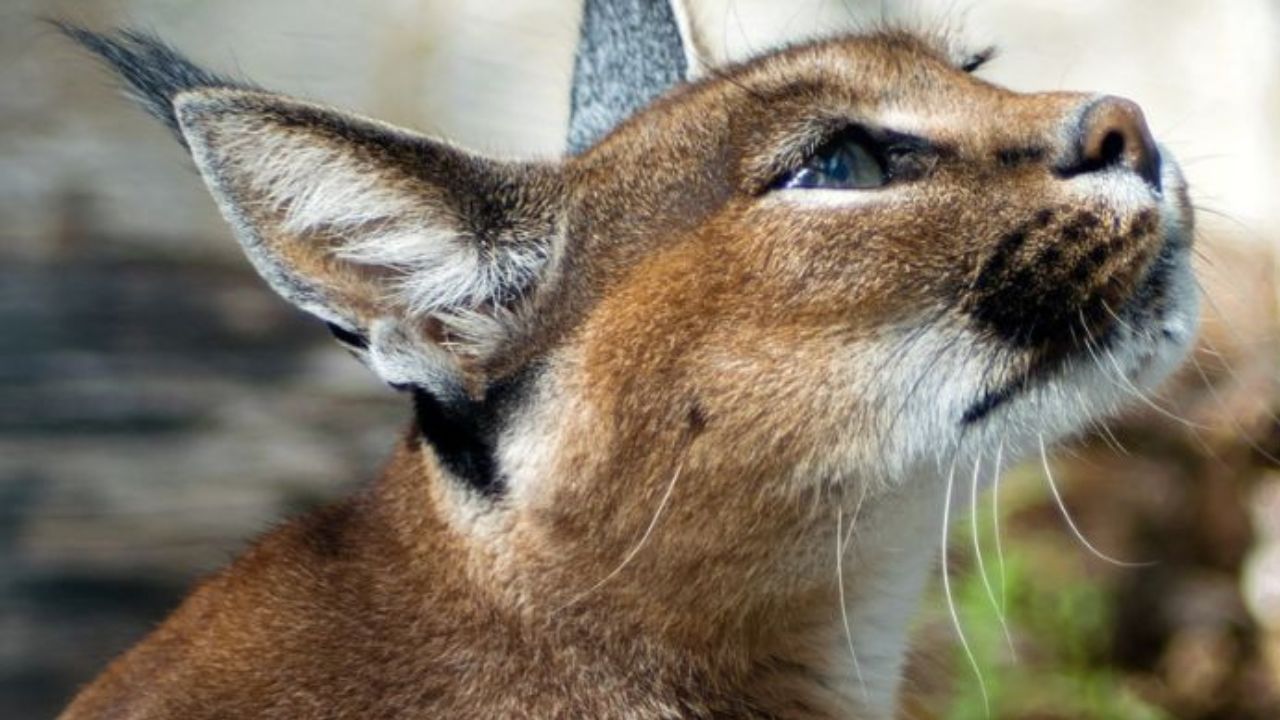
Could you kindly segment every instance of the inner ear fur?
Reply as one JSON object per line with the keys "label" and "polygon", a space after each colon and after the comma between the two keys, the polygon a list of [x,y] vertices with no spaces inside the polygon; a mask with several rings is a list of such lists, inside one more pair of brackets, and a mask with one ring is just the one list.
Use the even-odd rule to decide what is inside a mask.
{"label": "inner ear fur", "polygon": [[185,92],[174,98],[177,121],[198,168],[255,267],[276,291],[300,308],[328,322],[389,384],[435,384],[467,360],[494,353],[547,272],[556,252],[558,182],[554,166],[489,160],[406,130],[266,92],[219,88]]}

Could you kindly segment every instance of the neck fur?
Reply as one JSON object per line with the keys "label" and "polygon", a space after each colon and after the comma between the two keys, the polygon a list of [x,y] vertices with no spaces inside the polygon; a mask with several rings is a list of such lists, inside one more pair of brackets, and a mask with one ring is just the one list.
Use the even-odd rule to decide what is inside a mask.
{"label": "neck fur", "polygon": [[[837,518],[839,503],[807,502],[772,508],[751,507],[748,498],[706,498],[696,472],[681,470],[658,483],[612,483],[612,487],[658,487],[635,503],[608,492],[591,492],[598,482],[563,483],[582,492],[558,492],[541,504],[524,497],[510,507],[477,511],[476,504],[496,501],[476,496],[437,469],[426,448],[417,462],[433,475],[434,499],[415,508],[435,507],[451,532],[463,535],[471,577],[496,606],[515,608],[531,632],[572,641],[585,656],[598,651],[616,663],[637,652],[677,676],[686,674],[745,695],[751,704],[778,716],[822,717],[887,718],[892,715],[909,626],[934,560],[941,519],[941,483],[920,481],[877,496]],[[718,533],[717,512],[755,518],[754,526]],[[639,516],[625,511],[629,506],[646,508]],[[836,546],[845,546],[837,566]]]}

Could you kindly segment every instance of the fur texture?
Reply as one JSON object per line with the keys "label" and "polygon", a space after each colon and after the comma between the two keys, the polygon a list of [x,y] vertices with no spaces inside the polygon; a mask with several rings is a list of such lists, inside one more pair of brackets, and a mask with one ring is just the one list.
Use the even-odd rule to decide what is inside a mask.
{"label": "fur texture", "polygon": [[[891,718],[907,625],[933,559],[950,480],[999,447],[1007,460],[1074,431],[1165,376],[1190,343],[1197,308],[1188,259],[1192,218],[1179,170],[1167,155],[1153,180],[1145,123],[1120,99],[1063,93],[1017,94],[972,77],[951,47],[911,33],[887,30],[778,51],[670,90],[583,151],[558,162],[527,164],[484,159],[430,138],[261,91],[168,81],[204,77],[137,34],[112,37],[71,33],[122,71],[151,108],[168,102],[196,163],[254,264],[284,297],[329,323],[386,382],[415,391],[418,421],[379,480],[352,499],[283,526],[202,586],[150,637],[115,663],[68,708],[64,718],[579,718]],[[875,145],[887,182],[864,189],[803,189],[782,181],[849,132]],[[1080,141],[1112,131],[1128,139],[1118,153]]]}
{"label": "fur texture", "polygon": [[201,89],[220,88],[254,89],[251,84],[213,73],[194,64],[166,43],[149,33],[126,29],[112,36],[92,32],[72,24],[55,21],[54,26],[109,64],[126,83],[133,97],[147,112],[167,126],[185,146],[186,141],[179,127],[174,100],[181,92]]}

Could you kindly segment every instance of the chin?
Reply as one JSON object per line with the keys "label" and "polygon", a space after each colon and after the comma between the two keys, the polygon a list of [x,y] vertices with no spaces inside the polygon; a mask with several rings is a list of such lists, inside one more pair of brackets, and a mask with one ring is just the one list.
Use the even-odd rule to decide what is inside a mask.
{"label": "chin", "polygon": [[995,444],[1003,446],[1005,456],[1017,456],[1085,430],[1126,407],[1156,404],[1151,394],[1184,362],[1194,342],[1199,321],[1200,296],[1191,263],[1192,223],[1183,180],[1177,165],[1170,159],[1164,163],[1162,188],[1155,204],[1160,220],[1160,248],[1123,303],[1105,309],[1107,324],[1102,332],[1073,334],[1071,348],[1053,361],[1012,373],[1003,383],[980,390],[965,413],[964,428],[957,442],[958,455],[978,456]]}

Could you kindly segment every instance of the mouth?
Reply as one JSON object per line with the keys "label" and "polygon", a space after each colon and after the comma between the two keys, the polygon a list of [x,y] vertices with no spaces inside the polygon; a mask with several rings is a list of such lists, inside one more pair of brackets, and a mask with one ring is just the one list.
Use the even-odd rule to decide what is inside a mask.
{"label": "mouth", "polygon": [[1128,295],[1118,307],[1102,304],[1109,321],[1095,331],[1081,318],[1078,329],[1072,331],[1072,341],[1064,352],[1035,354],[1004,379],[980,392],[977,397],[963,412],[960,423],[964,427],[975,426],[1032,388],[1053,382],[1081,363],[1102,364],[1101,355],[1112,357],[1113,350],[1121,346],[1129,350],[1127,367],[1113,369],[1124,374],[1126,384],[1144,376],[1166,356],[1178,354],[1191,342],[1187,316],[1194,315],[1193,302],[1182,287],[1191,284],[1189,262],[1190,232],[1177,228],[1164,232],[1160,248]]}

